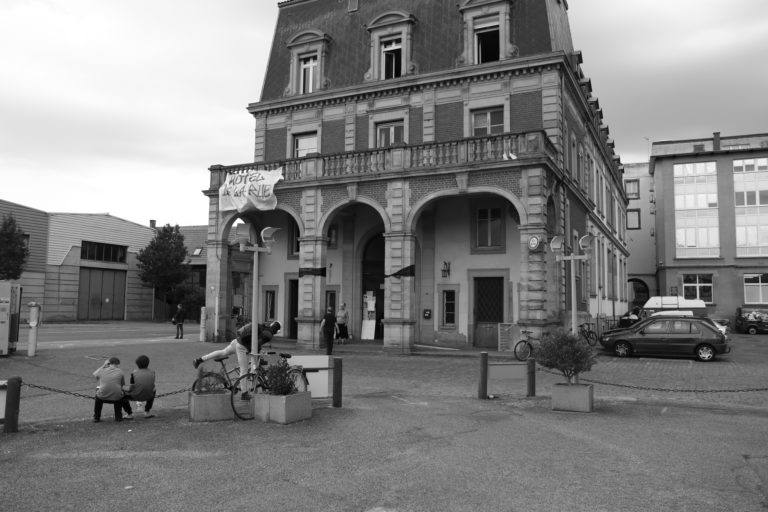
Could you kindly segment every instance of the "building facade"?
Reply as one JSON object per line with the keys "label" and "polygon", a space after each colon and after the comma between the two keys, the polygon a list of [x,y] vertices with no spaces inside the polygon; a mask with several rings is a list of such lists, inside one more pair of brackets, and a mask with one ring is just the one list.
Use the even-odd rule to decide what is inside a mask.
{"label": "building facade", "polygon": [[650,170],[654,178],[656,193],[657,272],[659,289],[665,294],[701,299],[707,303],[710,315],[716,318],[731,318],[738,306],[768,306],[768,134],[723,136],[717,131],[711,138],[655,142],[652,147]]}
{"label": "building facade", "polygon": [[624,164],[624,186],[628,201],[626,218],[627,242],[630,253],[628,264],[628,274],[629,304],[630,308],[644,305],[649,297],[659,295],[657,283],[656,232],[656,191],[648,162]]}
{"label": "building facade", "polygon": [[[49,213],[0,200],[0,215],[12,214],[20,228],[28,238],[29,256],[19,282],[23,288],[22,303],[36,302],[42,305],[43,321],[152,320],[153,290],[138,279],[137,253],[149,243],[154,236],[154,229],[105,214]],[[28,319],[28,307],[22,307],[21,318]]]}
{"label": "building facade", "polygon": [[[325,308],[347,303],[353,335],[381,341],[386,351],[409,353],[416,344],[499,347],[499,324],[523,325],[537,337],[556,326],[568,324],[572,305],[581,320],[624,312],[627,299],[626,197],[623,191],[622,169],[589,82],[580,68],[581,54],[573,49],[565,0],[368,1],[292,0],[281,3],[260,101],[247,107],[255,122],[254,163],[210,167],[207,287],[207,339],[222,339],[231,322],[233,278],[229,239],[233,224],[239,219],[250,225],[252,242],[264,226],[281,228],[270,254],[261,254],[258,271],[260,315],[281,320],[284,334],[307,347],[319,347],[319,323]],[[284,179],[275,188],[275,210],[219,211],[219,188],[228,175],[282,168]],[[591,259],[578,261],[571,280],[571,266],[558,259],[547,243],[556,235],[564,238],[565,253],[588,251]],[[571,305],[571,282],[575,283],[576,303]]]}

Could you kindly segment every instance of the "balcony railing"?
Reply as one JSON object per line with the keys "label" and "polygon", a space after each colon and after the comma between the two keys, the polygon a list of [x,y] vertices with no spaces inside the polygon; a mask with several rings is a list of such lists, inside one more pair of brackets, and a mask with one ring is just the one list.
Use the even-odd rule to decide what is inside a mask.
{"label": "balcony railing", "polygon": [[481,166],[494,163],[518,161],[534,158],[549,158],[556,161],[556,150],[543,131],[522,133],[509,133],[486,137],[476,137],[446,142],[392,147],[325,155],[314,155],[302,158],[268,162],[260,162],[228,166],[214,166],[210,168],[212,174],[218,173],[217,179],[212,179],[212,186],[222,183],[226,173],[246,172],[250,170],[272,170],[282,167],[285,182],[289,183],[326,178],[377,176],[409,170],[426,171],[441,168]]}

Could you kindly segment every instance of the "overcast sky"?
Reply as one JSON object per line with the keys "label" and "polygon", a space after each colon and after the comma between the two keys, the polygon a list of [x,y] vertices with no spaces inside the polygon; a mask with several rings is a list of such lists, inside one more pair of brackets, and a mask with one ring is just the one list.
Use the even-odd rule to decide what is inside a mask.
{"label": "overcast sky", "polygon": [[[276,0],[1,0],[0,5],[0,45],[4,62],[0,74],[0,198],[50,212],[107,213],[142,224],[207,224],[208,201],[200,192],[208,187],[209,165],[246,163],[253,160],[253,122],[245,107],[259,97],[277,11]],[[570,21],[575,48],[583,51],[584,68],[602,107],[619,155],[625,163],[648,160],[649,140],[706,137],[717,131],[727,134],[768,133],[768,1],[762,0],[621,0],[570,0]]]}

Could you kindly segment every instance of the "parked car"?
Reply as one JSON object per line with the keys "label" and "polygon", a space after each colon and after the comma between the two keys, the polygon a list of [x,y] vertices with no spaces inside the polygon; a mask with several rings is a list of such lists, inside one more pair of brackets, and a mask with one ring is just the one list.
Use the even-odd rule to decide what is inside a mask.
{"label": "parked car", "polygon": [[[693,311],[687,310],[675,311],[677,310],[664,310],[653,313],[649,316],[653,317],[657,317],[664,316],[668,317],[672,316],[676,316],[695,317]],[[709,322],[721,332],[726,335],[728,327],[723,321],[719,320],[715,320],[708,317],[699,317]]]}
{"label": "parked car", "polygon": [[627,357],[633,355],[691,355],[702,361],[712,361],[716,355],[729,353],[731,349],[727,342],[727,336],[718,329],[710,319],[682,316],[658,316],[645,319],[628,328],[609,331],[603,334],[600,339],[601,345],[619,357]]}
{"label": "parked car", "polygon": [[735,331],[742,333],[755,334],[768,332],[768,308],[758,308],[746,306],[737,308],[734,324]]}

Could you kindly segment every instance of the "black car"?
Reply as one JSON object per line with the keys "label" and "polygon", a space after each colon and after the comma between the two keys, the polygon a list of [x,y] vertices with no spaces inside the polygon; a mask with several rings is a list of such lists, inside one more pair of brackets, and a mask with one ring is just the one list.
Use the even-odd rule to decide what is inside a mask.
{"label": "black car", "polygon": [[768,309],[764,308],[757,308],[746,306],[742,306],[737,309],[734,325],[735,331],[742,333],[755,334],[768,332]]}
{"label": "black car", "polygon": [[702,361],[711,361],[716,355],[730,352],[727,336],[717,329],[709,319],[693,317],[660,316],[647,318],[625,329],[619,329],[606,332],[600,339],[601,345],[619,357],[627,357],[633,355],[691,355]]}

